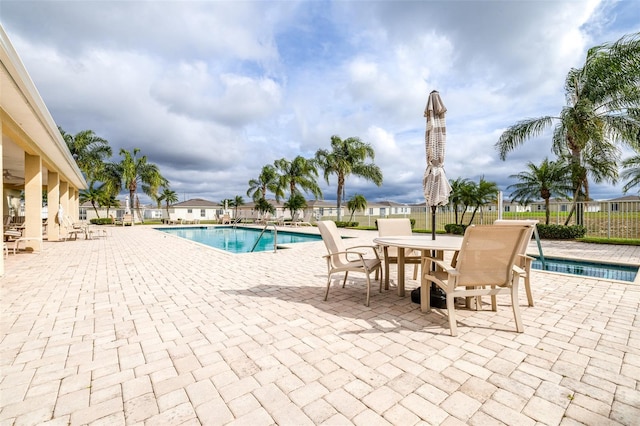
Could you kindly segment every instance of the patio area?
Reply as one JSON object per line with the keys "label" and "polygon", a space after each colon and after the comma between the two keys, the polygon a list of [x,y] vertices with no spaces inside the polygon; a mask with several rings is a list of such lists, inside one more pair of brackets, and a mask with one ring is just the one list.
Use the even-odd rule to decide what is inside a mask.
{"label": "patio area", "polygon": [[[374,282],[370,308],[365,307],[364,276],[354,276],[360,283],[343,288],[334,281],[328,301],[323,300],[326,281],[325,247],[322,241],[292,245],[290,249],[238,255],[229,254],[158,232],[147,226],[109,227],[107,238],[45,243],[42,253],[21,253],[5,258],[5,275],[1,279],[1,340],[0,425],[35,424],[173,425],[184,424],[304,425],[308,424],[365,425],[463,424],[554,425],[637,425],[640,418],[640,285],[573,276],[531,271],[535,307],[527,307],[524,289],[519,293],[525,332],[516,334],[509,300],[499,298],[498,312],[459,310],[458,338],[449,336],[446,316],[436,310],[429,314],[395,292],[395,265],[391,267],[392,288],[380,294]],[[640,247],[542,241],[544,254],[640,264]],[[340,230],[351,238],[347,245],[370,244],[377,232]],[[419,286],[407,272],[407,290]]]}

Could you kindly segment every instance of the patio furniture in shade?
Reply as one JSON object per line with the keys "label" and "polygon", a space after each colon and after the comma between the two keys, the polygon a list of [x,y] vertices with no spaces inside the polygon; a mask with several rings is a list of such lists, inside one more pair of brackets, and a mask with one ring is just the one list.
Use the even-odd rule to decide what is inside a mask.
{"label": "patio furniture in shade", "polygon": [[[469,226],[465,233],[455,267],[440,260],[426,257],[422,266],[421,297],[421,311],[431,312],[429,287],[432,282],[445,292],[450,331],[452,337],[457,335],[454,300],[456,296],[466,298],[486,295],[491,297],[492,310],[497,311],[497,294],[510,294],[517,332],[524,332],[518,302],[518,284],[522,270],[515,265],[521,243],[531,228],[527,226],[510,226],[490,225],[488,226]],[[431,268],[434,263],[437,268]]]}
{"label": "patio furniture in shade", "polygon": [[530,281],[531,273],[531,266],[534,258],[526,255],[526,251],[529,243],[535,231],[538,220],[499,220],[494,220],[494,225],[510,226],[528,226],[529,230],[522,242],[518,250],[518,257],[516,260],[516,265],[524,271],[520,273],[520,277],[524,278],[524,281],[528,304],[530,307],[534,306],[533,298],[532,294]]}
{"label": "patio furniture in shade", "polygon": [[[411,236],[412,232],[410,219],[406,218],[392,218],[388,219],[377,219],[377,224],[379,237]],[[389,289],[389,264],[395,264],[400,267],[398,260],[398,252],[399,248],[391,246],[382,246],[384,258],[385,270],[385,289]],[[421,262],[421,252],[419,251],[407,248],[402,248],[404,251],[404,263],[414,264],[414,271],[413,280],[417,279],[418,266]]]}
{"label": "patio furniture in shade", "polygon": [[[365,305],[369,307],[370,297],[370,289],[371,285],[370,274],[376,271],[376,280],[380,271],[380,293],[382,290],[382,265],[375,246],[361,246],[345,247],[344,243],[338,232],[336,224],[332,221],[319,221],[317,224],[328,252],[324,257],[327,261],[328,276],[327,279],[327,287],[324,301],[328,299],[329,290],[331,285],[331,276],[336,273],[344,272],[344,277],[343,288],[345,287],[349,272],[356,272],[365,273],[367,288]],[[370,251],[373,253],[373,257],[366,257],[364,251]]]}

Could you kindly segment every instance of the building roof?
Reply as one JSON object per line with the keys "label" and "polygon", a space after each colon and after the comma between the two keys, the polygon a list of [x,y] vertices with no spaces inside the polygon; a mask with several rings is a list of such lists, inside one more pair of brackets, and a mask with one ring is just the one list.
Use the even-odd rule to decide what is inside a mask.
{"label": "building roof", "polygon": [[218,208],[222,207],[220,203],[218,203],[199,198],[195,198],[181,202],[171,205],[174,209],[175,207],[182,208],[204,208],[202,207],[209,208]]}

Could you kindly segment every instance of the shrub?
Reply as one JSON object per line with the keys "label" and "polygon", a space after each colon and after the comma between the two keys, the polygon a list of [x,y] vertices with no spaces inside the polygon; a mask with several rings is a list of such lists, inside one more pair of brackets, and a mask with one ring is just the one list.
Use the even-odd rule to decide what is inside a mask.
{"label": "shrub", "polygon": [[568,226],[551,224],[553,225],[538,224],[537,226],[539,237],[542,239],[566,239],[564,240],[581,238],[585,236],[587,229],[581,225],[574,225]]}
{"label": "shrub", "polygon": [[91,225],[92,224],[101,225],[109,225],[113,223],[114,223],[114,219],[109,217],[107,218],[94,218],[90,220]]}
{"label": "shrub", "polygon": [[336,222],[335,221],[336,225],[339,228],[353,227],[357,227],[359,224],[359,222],[338,221],[336,221]]}
{"label": "shrub", "polygon": [[445,226],[445,230],[447,233],[454,234],[463,235],[465,232],[467,226],[462,224],[446,224]]}

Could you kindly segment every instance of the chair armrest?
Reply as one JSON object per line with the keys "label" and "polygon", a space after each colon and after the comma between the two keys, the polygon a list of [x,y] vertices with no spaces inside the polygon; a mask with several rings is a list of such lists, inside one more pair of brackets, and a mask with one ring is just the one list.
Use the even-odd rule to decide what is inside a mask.
{"label": "chair armrest", "polygon": [[377,251],[377,246],[363,245],[359,245],[361,246],[354,246],[346,248],[346,251],[349,252],[353,249],[357,249],[364,248],[371,249],[372,251],[375,255],[377,259],[380,259],[378,249]]}
{"label": "chair armrest", "polygon": [[437,267],[439,267],[441,272],[445,272],[450,274],[457,273],[457,272],[453,266],[447,263],[442,260],[426,256],[428,257],[423,257],[436,265],[436,271],[438,271]]}

